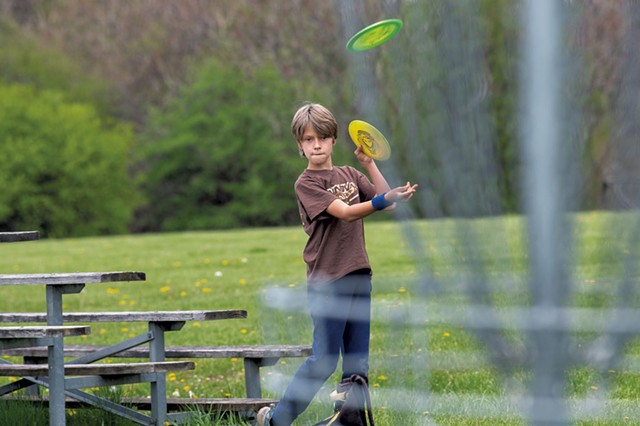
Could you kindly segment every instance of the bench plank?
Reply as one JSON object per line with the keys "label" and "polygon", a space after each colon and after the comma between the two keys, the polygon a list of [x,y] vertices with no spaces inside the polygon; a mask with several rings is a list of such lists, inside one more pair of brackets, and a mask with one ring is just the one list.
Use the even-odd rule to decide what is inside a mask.
{"label": "bench plank", "polygon": [[[134,312],[69,312],[63,313],[63,322],[170,322],[193,321],[203,321],[227,319],[242,318],[247,318],[247,310],[218,310],[198,311],[194,310],[192,311],[156,311]],[[47,322],[47,314],[43,312],[6,312],[0,314],[0,323],[30,323]]]}
{"label": "bench plank", "polygon": [[41,237],[38,231],[23,231],[21,232],[0,232],[0,243],[15,242],[32,241],[37,240]]}
{"label": "bench plank", "polygon": [[[264,346],[166,346],[165,351],[165,358],[270,358],[293,357],[306,357],[311,355],[311,345],[266,345]],[[66,357],[80,357],[108,347],[99,345],[78,345],[72,344],[64,346],[64,353]],[[47,348],[20,348],[0,351],[3,355],[47,358]],[[115,354],[114,357],[131,358],[149,358],[149,346],[140,346]]]}
{"label": "bench plank", "polygon": [[[172,412],[183,411],[187,411],[191,408],[196,407],[206,412],[256,412],[262,407],[277,403],[278,401],[274,399],[256,398],[167,398],[167,409]],[[151,402],[150,398],[120,398],[119,402],[128,406],[131,406],[141,410],[151,410]],[[2,396],[0,400],[19,401],[48,404],[48,398],[45,396]],[[66,408],[83,408],[92,406],[72,398],[66,398],[65,404]]]}
{"label": "bench plank", "polygon": [[87,272],[65,273],[22,274],[0,274],[0,285],[18,285],[31,284],[36,285],[47,284],[45,285],[100,283],[109,282],[143,281],[147,278],[145,272],[123,272]]}
{"label": "bench plank", "polygon": [[[99,376],[112,375],[120,375],[154,373],[165,373],[170,371],[191,370],[195,369],[195,363],[190,361],[168,361],[164,362],[117,363],[109,364],[71,364],[65,365],[65,376],[82,376],[95,375]],[[49,371],[48,365],[33,364],[0,364],[0,376],[47,376]]]}
{"label": "bench plank", "polygon": [[[277,403],[278,401],[274,399],[254,398],[167,398],[167,408],[171,411],[183,411],[189,407],[197,407],[207,412],[244,412],[251,411],[256,412],[262,407]],[[142,410],[149,410],[151,405],[149,398],[123,398],[122,403],[131,405]]]}
{"label": "bench plank", "polygon": [[64,337],[84,335],[90,335],[90,326],[15,326],[13,327],[0,327],[0,339],[33,338],[58,337]]}

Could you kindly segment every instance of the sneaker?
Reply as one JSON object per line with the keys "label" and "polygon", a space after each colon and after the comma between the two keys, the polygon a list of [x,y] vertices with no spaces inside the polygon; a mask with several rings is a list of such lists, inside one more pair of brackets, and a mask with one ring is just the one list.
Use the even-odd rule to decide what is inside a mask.
{"label": "sneaker", "polygon": [[273,406],[265,406],[260,409],[257,414],[257,425],[260,426],[269,426],[271,425],[270,421],[272,417],[273,413]]}

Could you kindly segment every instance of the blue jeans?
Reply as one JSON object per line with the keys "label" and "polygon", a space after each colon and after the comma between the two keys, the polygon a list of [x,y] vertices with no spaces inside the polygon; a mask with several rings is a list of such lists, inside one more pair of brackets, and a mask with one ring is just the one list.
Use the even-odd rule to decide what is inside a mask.
{"label": "blue jeans", "polygon": [[308,303],[314,329],[313,334],[312,354],[298,369],[280,401],[275,408],[271,422],[271,426],[289,426],[308,406],[316,394],[336,369],[340,354],[342,354],[343,379],[355,374],[367,377],[369,366],[370,315],[371,307],[371,277],[368,271],[348,275],[334,282],[308,287]]}

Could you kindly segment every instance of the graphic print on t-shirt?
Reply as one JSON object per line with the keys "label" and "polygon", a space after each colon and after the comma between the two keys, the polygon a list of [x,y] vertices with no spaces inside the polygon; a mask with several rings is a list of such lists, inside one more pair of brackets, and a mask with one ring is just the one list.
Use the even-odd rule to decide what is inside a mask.
{"label": "graphic print on t-shirt", "polygon": [[345,183],[337,184],[327,189],[327,191],[338,197],[339,199],[347,204],[351,205],[351,202],[358,197],[358,190],[357,185],[353,182],[347,182]]}

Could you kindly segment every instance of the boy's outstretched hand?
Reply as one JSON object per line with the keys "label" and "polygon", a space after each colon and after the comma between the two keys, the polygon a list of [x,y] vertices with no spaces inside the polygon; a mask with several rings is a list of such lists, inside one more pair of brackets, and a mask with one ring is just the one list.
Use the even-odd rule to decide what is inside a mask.
{"label": "boy's outstretched hand", "polygon": [[[390,202],[405,202],[412,198],[418,187],[418,184],[411,185],[409,181],[403,186],[397,187],[386,192],[385,199]],[[364,168],[368,168],[368,166],[374,165],[373,159],[365,154],[361,145],[358,145],[354,153],[358,161]]]}
{"label": "boy's outstretched hand", "polygon": [[418,187],[418,184],[411,185],[408,181],[404,186],[400,186],[392,189],[386,193],[385,198],[387,201],[394,202],[405,202],[412,198]]}

